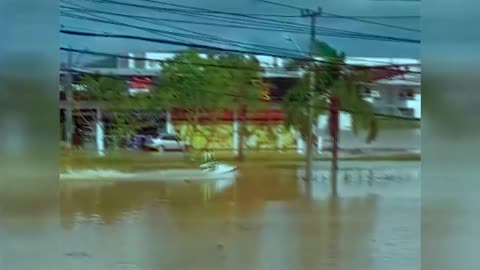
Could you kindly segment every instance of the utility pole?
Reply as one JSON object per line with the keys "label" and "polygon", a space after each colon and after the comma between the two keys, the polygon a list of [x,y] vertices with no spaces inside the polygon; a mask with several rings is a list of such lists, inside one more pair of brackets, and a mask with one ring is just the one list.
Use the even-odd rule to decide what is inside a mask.
{"label": "utility pole", "polygon": [[72,66],[72,52],[68,52],[67,59],[67,70],[65,79],[64,90],[66,99],[65,116],[65,139],[67,144],[70,145],[72,144],[73,130],[73,125],[74,127],[73,120],[73,89],[72,83],[73,85]]}
{"label": "utility pole", "polygon": [[312,181],[313,159],[313,124],[314,120],[313,117],[314,115],[313,100],[315,89],[315,62],[313,61],[314,57],[314,48],[316,32],[316,18],[322,14],[322,9],[318,7],[317,11],[306,9],[301,11],[301,17],[310,17],[310,25],[311,29],[310,38],[310,47],[309,54],[311,58],[310,69],[310,77],[309,75],[310,83],[309,87],[310,93],[309,103],[308,110],[308,118],[306,150],[306,168],[305,181]]}

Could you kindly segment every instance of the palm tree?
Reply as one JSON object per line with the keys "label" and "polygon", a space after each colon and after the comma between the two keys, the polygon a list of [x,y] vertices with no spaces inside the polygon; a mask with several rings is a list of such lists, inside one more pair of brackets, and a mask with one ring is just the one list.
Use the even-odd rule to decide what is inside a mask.
{"label": "palm tree", "polygon": [[[307,126],[313,124],[308,122],[308,108],[304,105],[313,102],[314,116],[324,114],[330,110],[330,116],[329,120],[330,134],[333,143],[332,152],[332,175],[336,175],[337,165],[338,133],[338,117],[335,117],[338,111],[343,111],[350,115],[352,122],[352,129],[355,135],[360,130],[365,130],[368,132],[367,139],[367,144],[375,139],[378,132],[377,120],[375,116],[374,109],[371,104],[362,98],[358,90],[360,81],[368,81],[368,73],[363,70],[348,68],[345,64],[345,54],[336,50],[324,42],[316,41],[314,45],[314,55],[323,59],[312,64],[307,61],[292,61],[287,64],[286,68],[290,70],[304,70],[308,64],[314,70],[315,78],[314,96],[310,96],[309,83],[311,73],[306,73],[299,82],[288,92],[284,102],[284,108],[287,115],[285,124],[289,127],[295,127],[300,133],[304,140],[306,138],[309,126]],[[331,107],[339,102],[337,109]],[[313,147],[309,145],[306,147]]]}

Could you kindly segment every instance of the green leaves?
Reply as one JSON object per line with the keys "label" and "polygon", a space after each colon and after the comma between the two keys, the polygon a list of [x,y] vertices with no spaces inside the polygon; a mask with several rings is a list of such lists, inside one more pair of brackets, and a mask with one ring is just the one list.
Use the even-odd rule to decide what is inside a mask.
{"label": "green leaves", "polygon": [[192,49],[182,54],[177,55],[172,61],[166,62],[163,66],[161,84],[157,90],[159,94],[160,99],[165,101],[168,108],[184,108],[195,113],[207,112],[217,112],[227,109],[238,108],[242,106],[255,107],[259,104],[262,93],[262,85],[254,83],[261,79],[260,67],[254,58],[245,55],[227,54],[211,54],[202,56]]}
{"label": "green leaves", "polygon": [[101,101],[107,101],[111,103],[125,101],[126,95],[126,89],[125,85],[122,80],[117,79],[108,77],[100,77],[96,79],[92,76],[87,76],[83,78],[81,83],[85,85],[87,90],[87,95],[90,100]]}
{"label": "green leaves", "polygon": [[127,90],[126,84],[124,83],[123,79],[119,78],[95,76],[85,76],[81,82],[86,88],[86,94],[89,100],[98,102],[97,106],[104,112],[108,114],[108,116],[111,120],[111,125],[107,130],[113,142],[114,147],[118,147],[122,139],[125,139],[142,128],[154,125],[157,123],[140,119],[133,114],[134,111],[142,111],[146,110],[155,111],[163,106],[156,101],[153,95],[145,93],[130,96]]}
{"label": "green leaves", "polygon": [[313,53],[314,55],[323,57],[328,58],[334,58],[332,59],[338,58],[342,58],[343,54],[338,52],[332,47],[327,43],[322,41],[316,41],[313,46]]}
{"label": "green leaves", "polygon": [[332,92],[339,97],[342,103],[342,110],[350,115],[352,123],[352,131],[357,135],[360,129],[368,131],[367,142],[369,143],[375,139],[378,133],[378,125],[377,120],[373,106],[367,101],[363,99],[358,90],[356,81],[350,80],[343,80],[337,81],[332,89]]}
{"label": "green leaves", "polygon": [[309,96],[310,81],[309,77],[311,73],[307,71],[305,76],[301,79],[293,89],[290,89],[284,102],[284,108],[287,114],[285,122],[286,126],[295,128],[301,132],[306,131],[309,125],[306,110],[307,105],[312,97],[315,111],[315,116],[323,113],[328,106],[328,97],[335,95],[340,98],[342,110],[350,114],[352,121],[352,129],[355,135],[360,130],[368,130],[367,142],[373,141],[376,137],[378,133],[378,125],[374,110],[371,104],[363,99],[359,94],[358,87],[359,82],[368,80],[369,75],[366,71],[351,70],[345,69],[345,53],[337,51],[326,43],[318,41],[314,45],[313,50],[314,54],[322,57],[322,60],[313,63],[293,61],[287,64],[287,69],[293,70],[301,68],[306,71],[313,70],[315,74],[314,97]]}

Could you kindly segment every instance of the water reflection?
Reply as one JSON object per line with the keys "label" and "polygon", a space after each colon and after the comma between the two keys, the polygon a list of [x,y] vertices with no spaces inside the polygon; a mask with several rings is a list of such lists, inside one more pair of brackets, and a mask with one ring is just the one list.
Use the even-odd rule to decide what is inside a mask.
{"label": "water reflection", "polygon": [[[305,196],[314,199],[325,199],[331,196],[339,196],[343,198],[355,196],[365,196],[370,194],[374,194],[382,197],[387,196],[391,197],[400,196],[412,198],[419,198],[420,194],[419,182],[420,176],[420,171],[419,166],[412,166],[412,164],[405,164],[405,166],[396,167],[390,166],[379,166],[375,167],[359,166],[355,166],[341,167],[334,176],[328,168],[317,168],[313,173],[313,179],[312,183],[301,182],[301,188],[304,192]],[[297,171],[297,177],[302,178],[304,174],[304,169],[300,167]],[[337,184],[336,189],[331,186],[335,180]]]}
{"label": "water reflection", "polygon": [[[405,194],[416,194],[419,180],[399,181],[395,186],[361,184],[357,181],[339,181],[339,197],[329,197],[328,181],[318,181],[307,183],[299,178],[297,169],[272,169],[262,171],[256,170],[242,170],[238,179],[224,182],[213,181],[191,182],[122,182],[93,186],[64,183],[61,194],[61,214],[63,225],[70,239],[63,247],[67,250],[93,254],[88,263],[72,259],[73,264],[92,267],[107,266],[112,268],[127,265],[133,269],[399,269],[417,269],[419,247],[419,199],[411,195],[404,197],[397,189],[403,189]],[[409,248],[413,253],[404,253],[404,248]],[[406,235],[405,230],[414,232]],[[395,239],[403,241],[391,243]]]}

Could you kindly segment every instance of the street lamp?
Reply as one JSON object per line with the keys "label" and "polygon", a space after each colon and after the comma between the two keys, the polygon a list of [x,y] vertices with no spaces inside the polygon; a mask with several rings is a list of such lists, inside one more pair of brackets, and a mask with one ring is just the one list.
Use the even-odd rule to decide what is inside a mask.
{"label": "street lamp", "polygon": [[297,43],[290,35],[286,34],[285,33],[284,38],[285,40],[291,42],[302,55],[306,55],[306,53],[301,49]]}

